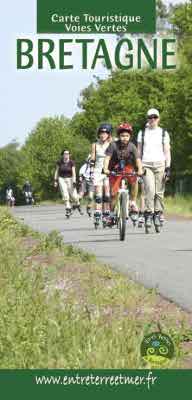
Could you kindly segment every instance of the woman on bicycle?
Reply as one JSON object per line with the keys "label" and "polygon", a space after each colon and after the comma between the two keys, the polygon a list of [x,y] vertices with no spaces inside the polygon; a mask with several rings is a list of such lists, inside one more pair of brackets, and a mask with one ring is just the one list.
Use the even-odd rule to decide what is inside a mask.
{"label": "woman on bicycle", "polygon": [[[104,162],[104,172],[108,175],[112,170],[121,171],[127,173],[133,173],[137,168],[137,175],[142,175],[143,174],[141,161],[138,155],[137,148],[130,140],[133,130],[132,126],[128,123],[123,123],[118,126],[117,130],[118,140],[110,144],[106,152],[106,156]],[[138,187],[137,178],[136,176],[132,176],[127,179],[131,186],[130,205],[130,209],[136,212],[138,211],[136,203]],[[121,176],[110,176],[110,181],[112,201],[112,210],[113,212],[116,200],[116,196],[118,192],[121,180]]]}
{"label": "woman on bicycle", "polygon": [[110,215],[110,196],[109,179],[103,172],[103,165],[105,157],[105,153],[108,147],[112,140],[112,124],[104,123],[99,126],[97,134],[98,138],[97,142],[92,144],[91,159],[92,164],[94,165],[93,180],[95,196],[95,209],[94,218],[101,218],[103,208],[103,217],[106,218]]}
{"label": "woman on bicycle", "polygon": [[75,163],[70,157],[70,152],[66,149],[61,152],[61,160],[57,161],[54,179],[54,185],[56,188],[59,184],[59,187],[61,192],[62,198],[66,206],[66,216],[70,216],[71,212],[71,205],[70,200],[72,199],[74,202],[75,207],[79,210],[80,214],[82,214],[82,211],[80,206],[79,197],[77,193],[76,184],[76,174]]}

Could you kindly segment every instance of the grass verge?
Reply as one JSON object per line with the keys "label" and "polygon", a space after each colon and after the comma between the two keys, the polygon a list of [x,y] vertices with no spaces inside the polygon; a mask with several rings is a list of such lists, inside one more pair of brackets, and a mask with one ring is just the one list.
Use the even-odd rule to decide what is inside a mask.
{"label": "grass verge", "polygon": [[0,321],[0,346],[1,368],[73,368],[146,368],[151,367],[140,357],[140,344],[144,336],[154,331],[161,330],[173,338],[175,345],[175,357],[170,363],[168,368],[191,368],[192,342],[192,316],[159,296],[154,290],[150,290],[115,272],[105,265],[98,264],[94,256],[70,246],[63,245],[61,236],[55,230],[48,235],[36,234],[26,226],[15,221],[5,209],[1,208],[0,213]]}
{"label": "grass verge", "polygon": [[192,217],[192,196],[188,195],[185,196],[177,195],[173,197],[166,197],[165,202],[165,204],[166,212],[171,215],[175,215],[187,217]]}

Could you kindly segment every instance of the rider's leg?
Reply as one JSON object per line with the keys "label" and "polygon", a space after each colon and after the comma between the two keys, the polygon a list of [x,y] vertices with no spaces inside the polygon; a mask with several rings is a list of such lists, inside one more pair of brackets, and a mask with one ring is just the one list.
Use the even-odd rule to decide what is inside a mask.
{"label": "rider's leg", "polygon": [[138,193],[138,181],[135,181],[137,182],[131,184],[130,202],[130,208],[134,210],[132,211],[138,212],[137,203],[136,204]]}
{"label": "rider's leg", "polygon": [[143,213],[144,213],[145,207],[145,195],[144,186],[144,182],[140,184],[141,191],[140,194],[140,212]]}
{"label": "rider's leg", "polygon": [[146,225],[151,226],[153,213],[154,213],[154,208],[155,188],[155,177],[152,165],[151,167],[145,165],[145,168],[146,172],[143,178],[144,179],[145,193],[145,221]]}
{"label": "rider's leg", "polygon": [[102,209],[102,186],[99,185],[95,187],[95,209],[96,211],[100,211],[101,213]]}
{"label": "rider's leg", "polygon": [[102,211],[102,187],[100,184],[98,187],[98,184],[95,188],[95,209],[94,216],[97,217],[101,217]]}
{"label": "rider's leg", "polygon": [[139,220],[138,220],[140,224],[143,224],[144,223],[144,219],[145,203],[145,197],[144,186],[144,182],[143,182],[141,183],[140,184],[140,190],[141,188],[139,203],[140,203],[139,206]]}
{"label": "rider's leg", "polygon": [[153,170],[153,168],[147,167],[145,165],[145,168],[146,172],[144,178],[143,176],[145,188],[145,211],[154,213],[154,207],[155,189],[155,178]]}
{"label": "rider's leg", "polygon": [[94,189],[92,185],[89,185],[88,190],[88,199],[87,210],[88,214],[91,214],[91,211],[93,207],[94,191]]}
{"label": "rider's leg", "polygon": [[80,198],[78,193],[77,192],[76,186],[75,188],[73,185],[73,181],[70,177],[71,180],[69,184],[70,186],[69,190],[70,196],[72,199],[74,203],[74,209],[78,209],[79,212],[82,216],[83,214],[83,212],[81,208],[80,202]]}
{"label": "rider's leg", "polygon": [[157,212],[163,212],[164,208],[164,198],[165,184],[164,175],[165,171],[165,167],[163,166],[159,166],[161,167],[156,167],[154,172],[155,176],[155,192],[154,211]]}
{"label": "rider's leg", "polygon": [[59,182],[59,186],[62,197],[62,198],[67,209],[71,209],[70,199],[70,195],[69,194],[67,180],[69,178],[65,178],[59,177],[58,182]]}
{"label": "rider's leg", "polygon": [[106,178],[104,180],[104,188],[103,192],[104,192],[103,200],[104,212],[108,214],[110,213],[110,191],[109,180],[110,179]]}

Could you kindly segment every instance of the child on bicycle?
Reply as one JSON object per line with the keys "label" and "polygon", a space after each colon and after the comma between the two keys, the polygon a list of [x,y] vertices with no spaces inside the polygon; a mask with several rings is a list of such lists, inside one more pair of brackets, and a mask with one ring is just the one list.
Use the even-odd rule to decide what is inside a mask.
{"label": "child on bicycle", "polygon": [[[109,175],[111,171],[120,171],[123,173],[132,174],[137,170],[138,175],[143,175],[141,159],[139,158],[136,146],[130,142],[131,134],[132,136],[133,130],[131,124],[127,123],[123,123],[118,126],[117,130],[118,140],[110,144],[105,153],[106,155],[104,162],[104,173]],[[131,186],[130,203],[130,210],[138,213],[138,209],[136,203],[138,188],[137,176],[131,176],[126,179]],[[114,209],[117,195],[122,177],[120,176],[110,176],[111,200],[111,206],[112,216]]]}

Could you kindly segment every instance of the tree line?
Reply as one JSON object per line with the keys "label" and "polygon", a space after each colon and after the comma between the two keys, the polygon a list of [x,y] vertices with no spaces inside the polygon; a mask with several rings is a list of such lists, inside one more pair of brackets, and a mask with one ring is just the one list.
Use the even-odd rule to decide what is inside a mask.
{"label": "tree line", "polygon": [[158,108],[161,114],[161,124],[170,133],[172,148],[172,166],[173,178],[181,175],[186,176],[192,176],[192,35],[192,1],[186,4],[181,4],[168,10],[163,2],[159,0],[156,5],[159,16],[169,20],[178,36],[179,40],[179,66],[175,72],[155,71],[147,69],[140,71],[133,71],[127,72],[116,70],[111,72],[108,78],[104,80],[96,77],[95,81],[82,91],[79,101],[80,112],[75,114],[71,120],[61,116],[50,118],[43,118],[28,136],[24,144],[20,149],[16,141],[0,149],[0,189],[3,194],[7,185],[11,184],[20,198],[24,180],[29,179],[39,196],[44,200],[54,196],[52,183],[55,164],[64,148],[69,148],[76,163],[78,169],[85,159],[90,151],[90,143],[95,140],[98,125],[103,122],[111,122],[115,128],[120,122],[128,121],[133,124],[135,141],[138,132],[144,125],[146,121],[146,112],[148,108],[153,107]]}

